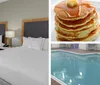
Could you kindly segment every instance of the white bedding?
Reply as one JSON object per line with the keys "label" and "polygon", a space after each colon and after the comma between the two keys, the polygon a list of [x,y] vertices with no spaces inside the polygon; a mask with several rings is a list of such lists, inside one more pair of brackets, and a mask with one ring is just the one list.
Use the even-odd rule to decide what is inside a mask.
{"label": "white bedding", "polygon": [[48,85],[48,52],[46,51],[41,51],[27,48],[23,47],[16,47],[18,48],[13,48],[5,49],[4,51],[0,51],[0,77],[4,79],[13,85]]}

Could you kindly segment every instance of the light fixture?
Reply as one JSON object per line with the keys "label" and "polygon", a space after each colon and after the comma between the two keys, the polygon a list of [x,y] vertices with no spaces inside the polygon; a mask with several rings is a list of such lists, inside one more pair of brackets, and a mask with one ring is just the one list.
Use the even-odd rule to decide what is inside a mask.
{"label": "light fixture", "polygon": [[12,47],[12,38],[16,37],[15,36],[15,32],[13,31],[6,31],[6,33],[5,37],[8,38],[9,42],[9,46]]}
{"label": "light fixture", "polygon": [[69,80],[71,84],[72,82],[71,78],[70,80]]}
{"label": "light fixture", "polygon": [[79,76],[82,76],[82,72],[78,73],[81,75]]}

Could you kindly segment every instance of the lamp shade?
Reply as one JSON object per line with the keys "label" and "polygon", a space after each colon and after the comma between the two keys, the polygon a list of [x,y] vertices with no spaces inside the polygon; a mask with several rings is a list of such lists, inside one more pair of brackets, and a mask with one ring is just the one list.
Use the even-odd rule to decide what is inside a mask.
{"label": "lamp shade", "polygon": [[6,35],[4,35],[8,38],[12,38],[15,37],[15,32],[13,31],[6,31]]}

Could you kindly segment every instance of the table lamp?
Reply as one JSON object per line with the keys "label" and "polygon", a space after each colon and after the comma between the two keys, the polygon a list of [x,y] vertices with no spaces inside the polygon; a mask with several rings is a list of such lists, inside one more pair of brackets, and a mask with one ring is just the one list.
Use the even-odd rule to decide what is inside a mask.
{"label": "table lamp", "polygon": [[6,37],[9,43],[8,43],[11,48],[12,46],[12,38],[16,37],[15,36],[15,32],[13,31],[6,31],[5,37]]}

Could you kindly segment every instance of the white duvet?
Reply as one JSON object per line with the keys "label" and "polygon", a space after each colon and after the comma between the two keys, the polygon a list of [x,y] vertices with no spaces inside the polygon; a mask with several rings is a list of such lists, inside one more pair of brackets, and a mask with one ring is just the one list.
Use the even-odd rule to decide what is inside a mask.
{"label": "white duvet", "polygon": [[13,85],[48,85],[48,52],[44,51],[41,51],[27,48],[23,47],[16,47],[18,48],[13,48],[5,49],[4,51],[0,51],[0,77],[7,81]]}

